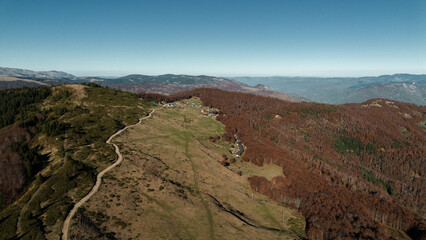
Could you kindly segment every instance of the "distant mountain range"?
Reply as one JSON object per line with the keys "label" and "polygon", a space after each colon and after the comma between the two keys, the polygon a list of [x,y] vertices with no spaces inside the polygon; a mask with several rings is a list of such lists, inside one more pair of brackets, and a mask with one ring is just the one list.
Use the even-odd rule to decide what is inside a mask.
{"label": "distant mountain range", "polygon": [[300,102],[306,100],[303,98],[290,96],[284,93],[261,84],[253,87],[235,80],[225,78],[201,75],[197,76],[168,74],[164,75],[153,76],[134,74],[122,77],[116,78],[88,77],[78,77],[64,72],[52,71],[47,71],[39,72],[27,70],[10,68],[0,68],[0,89],[26,86],[49,85],[69,84],[87,82],[97,83],[103,86],[107,86],[118,89],[136,93],[145,92],[167,94],[171,94],[182,91],[197,88],[216,88],[224,90],[242,92],[278,98],[284,100],[294,102]]}
{"label": "distant mountain range", "polygon": [[363,102],[369,99],[374,98],[385,98],[405,102],[415,103],[419,105],[426,105],[426,85],[413,84],[405,83],[388,83],[384,84],[379,84],[366,87],[362,88],[350,93],[346,98],[348,102]]}
{"label": "distant mountain range", "polygon": [[227,78],[202,75],[198,76],[169,74],[153,76],[134,74],[116,78],[94,77],[79,77],[60,71],[44,71],[40,72],[22,69],[0,67],[0,89],[27,86],[69,84],[87,82],[91,82],[118,89],[133,92],[151,92],[165,94],[172,94],[180,91],[203,87],[233,91],[251,93],[259,95],[268,96],[294,102],[311,101],[324,103],[339,104],[354,102],[359,103],[375,98],[384,98],[404,102],[414,103],[418,105],[426,105],[426,74],[421,75],[405,74],[384,75],[375,77],[344,78],[340,77],[327,78],[311,77],[239,77]]}
{"label": "distant mountain range", "polygon": [[279,91],[284,91],[288,94],[295,96],[302,97],[312,101],[317,102],[336,104],[340,104],[352,102],[363,102],[375,98],[384,98],[399,101],[413,103],[420,105],[426,105],[426,75],[400,74],[385,75],[374,77],[344,78],[329,78],[307,77],[234,77],[233,79],[251,85],[262,83],[267,85]]}
{"label": "distant mountain range", "polygon": [[60,79],[65,78],[72,79],[76,77],[74,75],[59,71],[33,71],[24,69],[12,68],[4,68],[0,67],[0,75],[14,77],[34,78],[53,79]]}

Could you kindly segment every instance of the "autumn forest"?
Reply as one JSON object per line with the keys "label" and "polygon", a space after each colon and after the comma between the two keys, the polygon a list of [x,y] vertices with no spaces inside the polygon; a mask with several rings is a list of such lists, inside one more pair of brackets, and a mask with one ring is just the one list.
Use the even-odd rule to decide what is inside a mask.
{"label": "autumn forest", "polygon": [[382,239],[388,238],[384,230],[384,224],[405,231],[411,238],[418,238],[425,232],[425,199],[421,192],[426,186],[423,178],[425,171],[424,159],[425,153],[424,139],[426,134],[423,117],[426,112],[426,107],[380,99],[373,99],[361,104],[327,105],[309,102],[299,103],[292,103],[262,96],[211,89],[197,89],[170,96],[154,94],[140,94],[144,99],[159,101],[172,101],[193,96],[200,97],[205,105],[220,109],[217,119],[226,125],[226,132],[222,137],[228,141],[235,142],[235,136],[247,147],[242,160],[261,166],[265,164],[275,164],[282,167],[283,175],[269,181],[263,177],[253,176],[248,179],[252,189],[273,199],[279,203],[299,209],[306,219],[306,231],[309,239],[329,239],[337,237],[351,238]]}

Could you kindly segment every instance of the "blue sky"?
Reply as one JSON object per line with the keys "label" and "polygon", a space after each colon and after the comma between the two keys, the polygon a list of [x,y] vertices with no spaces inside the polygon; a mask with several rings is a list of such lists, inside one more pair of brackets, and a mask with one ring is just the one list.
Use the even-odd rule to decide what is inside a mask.
{"label": "blue sky", "polygon": [[356,76],[401,73],[426,73],[426,1],[422,0],[376,0],[340,0],[332,1],[276,0],[243,1],[235,0],[187,1],[183,0],[121,1],[96,0],[86,1],[45,0],[41,1],[23,0],[0,0],[0,66],[40,70],[61,70],[77,75],[123,75],[132,73],[151,74],[203,74],[221,76]]}

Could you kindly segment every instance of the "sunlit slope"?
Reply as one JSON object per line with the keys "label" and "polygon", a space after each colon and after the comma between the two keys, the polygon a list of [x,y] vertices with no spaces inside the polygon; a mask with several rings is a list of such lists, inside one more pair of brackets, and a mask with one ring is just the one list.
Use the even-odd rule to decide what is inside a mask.
{"label": "sunlit slope", "polygon": [[[94,175],[114,162],[116,158],[113,148],[105,143],[106,139],[119,129],[126,125],[136,123],[139,117],[144,116],[149,110],[152,104],[138,98],[132,94],[110,89],[102,88],[96,85],[72,85],[52,87],[50,95],[44,100],[18,112],[13,124],[7,126],[0,130],[1,134],[11,130],[26,132],[30,137],[21,142],[17,140],[12,141],[12,145],[26,146],[26,148],[13,148],[9,145],[2,146],[13,151],[24,149],[15,154],[16,158],[11,159],[13,164],[6,165],[6,172],[11,176],[19,174],[34,162],[39,162],[39,166],[32,168],[31,175],[24,174],[26,185],[23,189],[18,189],[20,193],[16,201],[2,210],[0,214],[0,239],[9,239],[17,237],[23,239],[59,239],[61,235],[61,228],[64,220],[72,206],[88,192],[94,183]],[[36,153],[31,159],[27,159],[26,149]]]}
{"label": "sunlit slope", "polygon": [[[267,177],[282,174],[281,168],[277,166],[258,167],[251,163],[242,163],[240,159],[226,167],[220,163],[225,156],[229,159],[235,158],[230,152],[231,144],[220,139],[213,142],[210,137],[224,134],[224,126],[214,119],[212,115],[204,116],[209,110],[205,107],[200,107],[201,102],[197,99],[186,100],[155,112],[152,118],[145,120],[142,124],[130,129],[114,141],[120,146],[124,158],[123,162],[105,176],[105,180],[100,190],[88,203],[75,219],[71,233],[72,239],[83,239],[101,237],[115,237],[119,239],[289,239],[304,237],[304,219],[295,211],[279,205],[265,197],[251,190],[246,179],[252,174],[263,174]],[[237,174],[241,170],[241,176]]]}

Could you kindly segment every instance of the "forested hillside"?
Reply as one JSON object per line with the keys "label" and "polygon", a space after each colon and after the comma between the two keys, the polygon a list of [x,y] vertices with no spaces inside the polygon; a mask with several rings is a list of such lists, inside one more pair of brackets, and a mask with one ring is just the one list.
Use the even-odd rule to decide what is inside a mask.
{"label": "forested hillside", "polygon": [[[213,89],[197,89],[168,96],[156,94],[133,94],[105,88],[97,84],[0,90],[2,125],[0,132],[0,233],[1,239],[58,239],[64,219],[74,204],[88,193],[94,182],[96,174],[112,163],[116,158],[113,148],[104,142],[108,137],[122,127],[136,122],[138,118],[145,115],[152,106],[151,101],[171,101],[198,96],[206,107],[220,109],[216,119],[225,125],[226,132],[221,138],[233,143],[238,139],[246,148],[241,159],[256,165],[274,164],[282,168],[282,175],[271,178],[253,175],[247,178],[248,183],[254,191],[265,195],[279,203],[296,209],[306,218],[306,236],[311,239],[355,238],[364,239],[403,239],[407,235],[414,239],[425,237],[424,180],[425,169],[426,107],[380,99],[375,99],[359,104],[332,105],[313,103],[292,103],[272,98]],[[236,162],[224,159],[220,164],[231,169]],[[192,121],[185,116],[182,121]]]}
{"label": "forested hillside", "polygon": [[107,138],[123,126],[137,122],[138,118],[145,115],[152,105],[146,101],[138,99],[136,95],[115,90],[103,88],[95,84],[48,87],[13,89],[0,91],[1,114],[0,145],[0,239],[58,239],[61,235],[61,227],[66,216],[76,201],[86,195],[94,183],[95,175],[104,168],[114,162],[116,158],[113,147],[105,143]]}
{"label": "forested hillside", "polygon": [[25,88],[11,89],[0,92],[0,129],[4,127],[13,123],[18,114],[24,119],[27,117],[28,113],[33,106],[31,105],[42,101],[51,94],[51,89],[47,87],[30,88],[24,87]]}
{"label": "forested hillside", "polygon": [[243,156],[244,160],[260,166],[267,163],[273,163],[283,168],[284,177],[277,177],[269,181],[263,177],[252,177],[248,179],[253,189],[268,196],[280,203],[297,208],[306,217],[307,235],[310,239],[354,238],[371,239],[385,239],[398,232],[394,229],[401,229],[416,239],[425,235],[425,200],[423,196],[426,185],[424,180],[425,168],[425,118],[426,108],[404,103],[390,101],[383,99],[374,99],[361,104],[332,105],[312,103],[291,103],[261,96],[210,89],[199,89],[170,96],[141,94],[146,99],[171,101],[192,96],[200,97],[205,105],[221,109],[217,119],[226,125],[226,133],[223,137],[234,143],[236,137],[243,142],[247,149]]}

